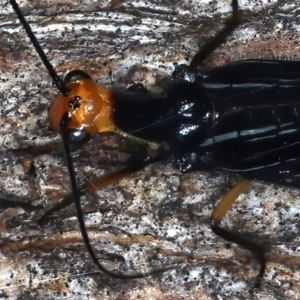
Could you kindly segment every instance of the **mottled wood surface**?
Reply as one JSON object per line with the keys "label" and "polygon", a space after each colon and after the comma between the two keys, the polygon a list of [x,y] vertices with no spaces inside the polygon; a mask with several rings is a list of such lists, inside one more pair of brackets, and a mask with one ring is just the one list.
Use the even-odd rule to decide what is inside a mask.
{"label": "mottled wood surface", "polygon": [[[20,208],[1,208],[0,214],[0,299],[300,299],[299,215],[300,211],[299,190],[255,182],[239,199],[223,223],[237,231],[249,232],[258,240],[264,241],[271,246],[266,274],[261,290],[252,289],[259,266],[250,253],[215,236],[209,228],[209,216],[215,203],[230,186],[233,179],[225,174],[198,172],[182,175],[167,162],[150,166],[143,171],[101,192],[96,197],[88,196],[83,199],[90,239],[100,258],[107,258],[109,253],[124,256],[129,270],[140,270],[180,263],[178,269],[143,279],[127,281],[112,279],[102,274],[95,276],[83,276],[97,270],[83,246],[73,206],[55,214],[48,223],[39,228],[33,220],[43,211],[27,212]],[[222,27],[230,12],[230,1],[170,1],[62,1],[31,1],[21,1],[21,7],[51,61],[60,74],[75,68],[87,70],[102,86],[125,88],[136,82],[142,82],[154,93],[161,93],[174,67],[174,62],[187,63],[199,47]],[[12,195],[36,205],[50,207],[69,192],[69,181],[56,133],[49,131],[46,120],[47,108],[57,91],[23,31],[9,5],[4,6],[6,1],[0,0],[0,112],[0,159],[1,163],[0,188],[5,198]],[[244,22],[225,44],[206,60],[207,65],[220,65],[236,60],[248,58],[265,58],[300,59],[299,1],[239,1]],[[95,140],[92,145],[77,153],[77,164],[80,182],[117,167],[119,156],[114,152],[101,151],[101,142]],[[45,155],[35,155],[33,151],[35,145],[45,145]],[[107,261],[107,267],[123,267],[122,261]]]}

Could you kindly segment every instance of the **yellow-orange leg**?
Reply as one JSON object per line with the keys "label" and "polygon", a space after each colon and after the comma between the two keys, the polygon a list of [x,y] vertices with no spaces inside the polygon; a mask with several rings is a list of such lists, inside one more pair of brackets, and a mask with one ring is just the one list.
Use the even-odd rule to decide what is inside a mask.
{"label": "yellow-orange leg", "polygon": [[[77,192],[79,197],[85,194],[93,193],[110,185],[117,182],[126,177],[144,168],[146,164],[138,164],[129,166],[117,171],[102,176],[94,179],[83,185]],[[65,197],[64,197],[62,201],[46,211],[44,213],[37,221],[39,224],[43,224],[46,220],[48,216],[49,216],[55,212],[61,210],[66,207],[73,203],[73,193],[71,193]]]}
{"label": "yellow-orange leg", "polygon": [[260,270],[256,284],[256,287],[259,287],[262,278],[265,272],[266,265],[265,250],[264,246],[236,233],[230,231],[219,226],[225,215],[239,195],[243,192],[250,182],[250,180],[246,179],[242,179],[226,194],[218,205],[214,209],[211,215],[210,220],[210,224],[213,232],[217,235],[229,241],[239,245],[253,252],[258,259],[260,263]]}

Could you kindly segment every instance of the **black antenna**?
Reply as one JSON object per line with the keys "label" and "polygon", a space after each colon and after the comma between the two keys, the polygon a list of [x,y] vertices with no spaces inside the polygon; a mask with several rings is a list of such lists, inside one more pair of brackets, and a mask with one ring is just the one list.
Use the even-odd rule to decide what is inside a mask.
{"label": "black antenna", "polygon": [[107,269],[99,262],[97,257],[93,250],[89,240],[85,225],[81,204],[80,197],[80,191],[78,190],[72,158],[70,154],[70,149],[68,139],[67,125],[70,120],[70,115],[67,111],[63,116],[60,123],[61,133],[63,143],[66,157],[67,167],[69,172],[71,184],[72,191],[77,212],[77,216],[81,231],[84,242],[95,264],[96,264],[100,271],[112,277],[122,279],[126,279],[141,278],[146,277],[155,273],[160,273],[169,270],[176,268],[172,266],[152,270],[148,272],[143,273],[127,274],[120,272],[114,272]]}
{"label": "black antenna", "polygon": [[26,32],[28,36],[40,57],[44,65],[47,69],[56,86],[61,93],[65,96],[67,96],[69,92],[64,82],[57,74],[53,67],[50,63],[45,53],[38,42],[33,32],[32,31],[30,26],[22,14],[18,5],[15,0],[10,0],[10,2]]}
{"label": "black antenna", "polygon": [[203,61],[217,48],[224,42],[225,42],[227,37],[230,36],[239,24],[238,11],[238,1],[236,0],[232,0],[232,14],[230,18],[226,21],[226,26],[204,45],[193,58],[190,64],[190,66],[194,68],[198,68],[199,66],[203,65]]}

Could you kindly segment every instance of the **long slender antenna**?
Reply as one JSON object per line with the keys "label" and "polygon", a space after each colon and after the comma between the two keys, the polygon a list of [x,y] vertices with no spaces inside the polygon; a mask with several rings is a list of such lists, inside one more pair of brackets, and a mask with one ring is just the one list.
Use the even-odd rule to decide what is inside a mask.
{"label": "long slender antenna", "polygon": [[196,68],[202,65],[203,65],[203,61],[212,53],[216,50],[215,49],[225,42],[227,37],[230,36],[239,24],[238,11],[238,1],[236,0],[232,0],[231,7],[232,5],[232,14],[230,18],[226,21],[226,24],[224,28],[215,36],[204,45],[193,58],[190,64],[191,67]]}
{"label": "long slender antenna", "polygon": [[65,152],[67,164],[68,171],[70,176],[71,184],[72,191],[77,212],[77,216],[81,231],[84,242],[95,264],[96,264],[100,271],[112,277],[122,279],[126,279],[141,278],[146,277],[155,273],[160,273],[174,268],[174,266],[164,267],[166,268],[155,269],[148,272],[143,273],[127,274],[120,272],[114,272],[107,269],[99,262],[97,257],[93,250],[89,240],[85,225],[81,204],[79,191],[77,185],[74,168],[71,155],[70,154],[70,149],[68,140],[67,125],[70,120],[70,116],[67,111],[62,117],[60,126],[61,128],[61,134]]}
{"label": "long slender antenna", "polygon": [[41,47],[34,34],[32,31],[30,26],[22,14],[20,9],[18,5],[15,0],[10,0],[10,2],[26,32],[28,36],[40,57],[43,63],[47,69],[56,86],[61,93],[65,96],[67,96],[69,92],[64,82],[58,75],[51,64],[50,63],[45,53]]}

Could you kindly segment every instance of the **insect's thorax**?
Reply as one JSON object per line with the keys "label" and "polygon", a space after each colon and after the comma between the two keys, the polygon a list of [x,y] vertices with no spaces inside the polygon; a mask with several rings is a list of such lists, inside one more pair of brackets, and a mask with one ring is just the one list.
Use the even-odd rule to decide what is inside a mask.
{"label": "insect's thorax", "polygon": [[195,139],[199,139],[204,138],[208,128],[212,125],[213,115],[213,107],[211,101],[206,101],[202,94],[202,90],[196,85],[186,81],[181,81],[183,82],[171,84],[166,97],[156,98],[148,94],[125,93],[115,92],[113,94],[114,103],[113,116],[115,126],[123,132],[143,140],[165,145],[169,150],[169,155],[179,155],[186,152],[190,147],[195,145]]}

